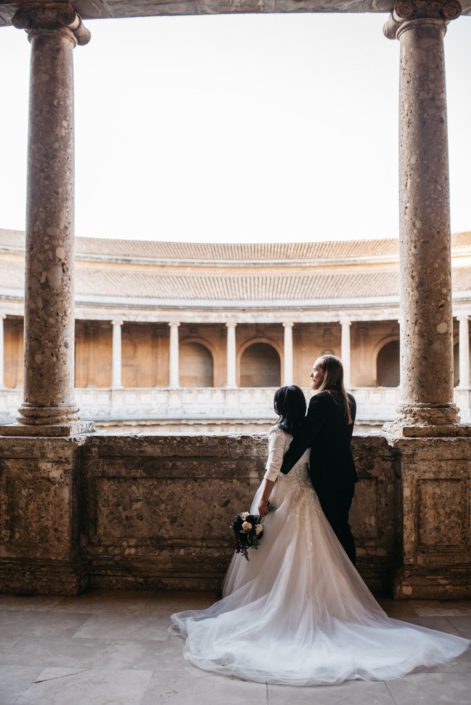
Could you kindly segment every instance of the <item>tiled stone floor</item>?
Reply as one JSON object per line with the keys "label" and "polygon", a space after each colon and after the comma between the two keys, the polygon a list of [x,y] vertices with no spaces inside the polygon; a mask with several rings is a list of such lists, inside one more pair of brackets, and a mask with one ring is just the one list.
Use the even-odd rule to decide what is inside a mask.
{"label": "tiled stone floor", "polygon": [[[249,702],[259,705],[396,705],[471,705],[471,649],[458,659],[441,667],[420,670],[404,678],[386,682],[349,682],[338,686],[299,688],[280,686],[267,686],[209,674],[189,665],[182,657],[182,640],[166,633],[172,611],[208,606],[215,596],[207,593],[153,593],[92,591],[75,598],[53,597],[21,597],[0,595],[0,705],[222,705],[245,705]],[[390,616],[471,638],[471,602],[382,602]]]}

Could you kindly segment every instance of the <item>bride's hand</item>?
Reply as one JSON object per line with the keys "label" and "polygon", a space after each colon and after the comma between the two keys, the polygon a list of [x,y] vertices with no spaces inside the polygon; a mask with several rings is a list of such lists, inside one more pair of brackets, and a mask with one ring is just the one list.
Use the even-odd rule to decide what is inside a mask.
{"label": "bride's hand", "polygon": [[269,510],[269,505],[268,500],[261,500],[258,507],[259,514],[263,517],[267,515]]}

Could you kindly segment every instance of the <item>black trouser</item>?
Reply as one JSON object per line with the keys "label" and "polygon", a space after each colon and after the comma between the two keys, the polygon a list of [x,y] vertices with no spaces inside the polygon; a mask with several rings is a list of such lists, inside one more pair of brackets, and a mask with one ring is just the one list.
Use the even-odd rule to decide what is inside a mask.
{"label": "black trouser", "polygon": [[353,491],[331,490],[333,491],[318,491],[317,493],[324,513],[339,541],[353,564],[356,565],[356,553],[354,539],[348,522],[349,512],[353,497]]}

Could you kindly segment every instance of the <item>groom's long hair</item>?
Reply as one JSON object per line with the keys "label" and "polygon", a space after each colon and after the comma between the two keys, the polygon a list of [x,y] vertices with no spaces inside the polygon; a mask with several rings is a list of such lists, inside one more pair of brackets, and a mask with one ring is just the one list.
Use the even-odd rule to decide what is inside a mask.
{"label": "groom's long hair", "polygon": [[340,359],[333,355],[323,355],[318,358],[319,363],[325,374],[318,391],[336,391],[341,395],[345,412],[345,418],[348,425],[353,423],[351,412],[350,403],[344,384],[344,373],[342,363]]}
{"label": "groom's long hair", "polygon": [[274,399],[274,409],[280,418],[278,424],[279,428],[294,436],[301,430],[306,412],[306,401],[303,391],[296,385],[282,386],[276,391]]}

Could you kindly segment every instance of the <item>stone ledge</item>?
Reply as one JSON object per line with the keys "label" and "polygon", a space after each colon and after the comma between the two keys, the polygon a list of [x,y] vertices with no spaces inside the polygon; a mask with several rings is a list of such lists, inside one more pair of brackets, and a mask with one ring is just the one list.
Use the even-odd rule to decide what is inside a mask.
{"label": "stone ledge", "polygon": [[17,437],[73,437],[93,432],[95,427],[94,422],[88,421],[80,421],[62,424],[40,425],[13,423],[0,426],[0,436]]}
{"label": "stone ledge", "polygon": [[422,438],[471,437],[471,424],[448,424],[438,425],[420,426],[396,425],[394,422],[383,425],[383,431],[386,437],[391,438]]}

